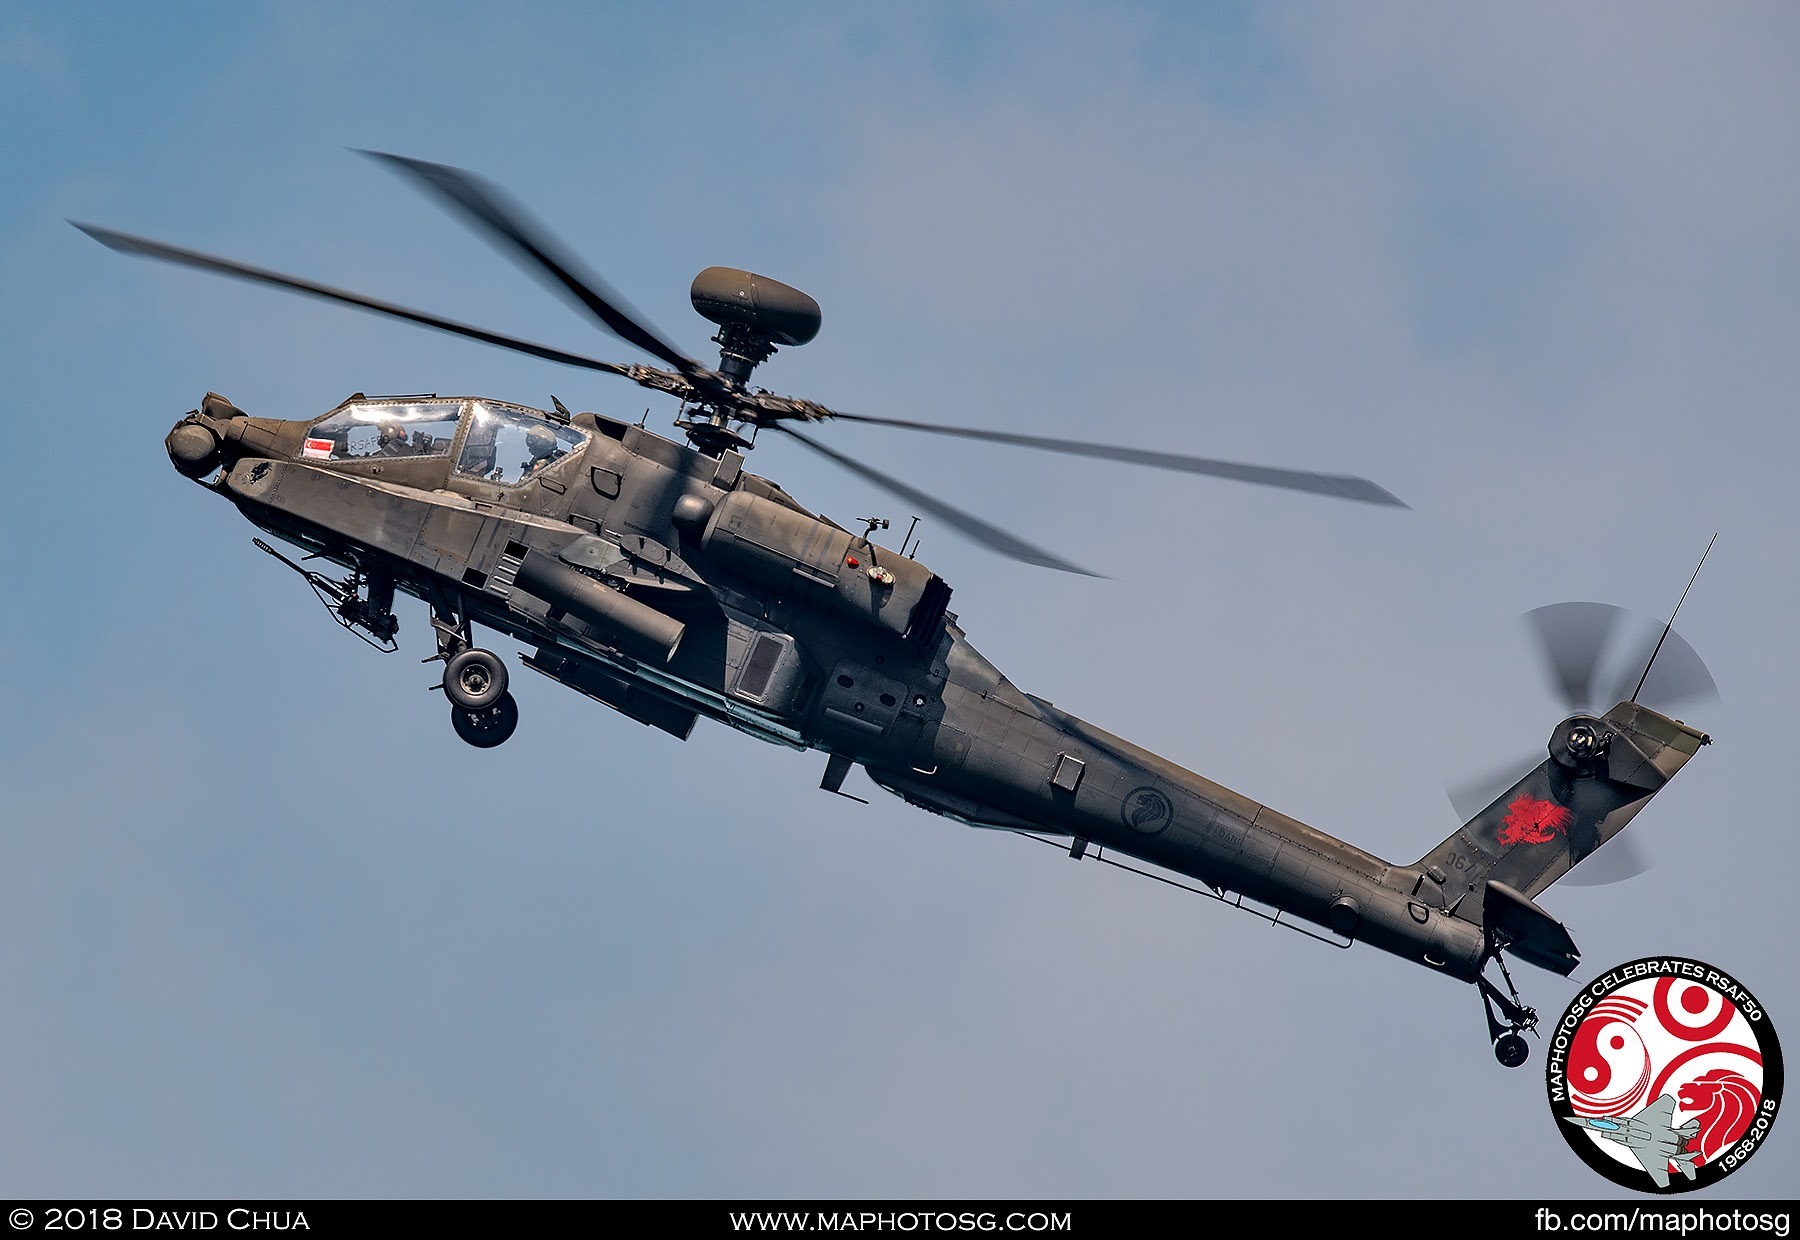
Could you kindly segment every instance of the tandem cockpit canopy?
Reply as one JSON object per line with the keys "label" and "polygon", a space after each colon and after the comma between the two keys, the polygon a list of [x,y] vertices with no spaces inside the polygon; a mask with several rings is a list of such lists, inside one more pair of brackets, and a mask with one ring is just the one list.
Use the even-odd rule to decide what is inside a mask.
{"label": "tandem cockpit canopy", "polygon": [[309,428],[300,451],[303,458],[325,461],[357,461],[388,457],[447,456],[457,444],[458,431],[465,426],[454,466],[459,475],[508,485],[523,482],[545,466],[581,449],[587,435],[534,409],[492,401],[423,398],[352,399]]}

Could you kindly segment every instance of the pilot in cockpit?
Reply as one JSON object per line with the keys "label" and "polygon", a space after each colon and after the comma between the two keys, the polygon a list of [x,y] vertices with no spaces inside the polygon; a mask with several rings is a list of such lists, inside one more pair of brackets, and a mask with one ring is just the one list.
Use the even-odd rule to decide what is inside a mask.
{"label": "pilot in cockpit", "polygon": [[403,456],[412,454],[406,426],[402,422],[390,420],[382,424],[378,436],[378,454],[382,456]]}
{"label": "pilot in cockpit", "polygon": [[528,432],[526,438],[530,459],[522,465],[522,477],[529,478],[564,455],[554,433],[547,428],[533,427]]}

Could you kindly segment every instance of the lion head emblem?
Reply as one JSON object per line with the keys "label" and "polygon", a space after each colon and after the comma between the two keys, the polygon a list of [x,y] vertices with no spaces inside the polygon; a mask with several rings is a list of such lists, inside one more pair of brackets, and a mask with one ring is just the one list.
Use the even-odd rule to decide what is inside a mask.
{"label": "lion head emblem", "polygon": [[1715,1069],[1680,1087],[1679,1100],[1682,1110],[1688,1114],[1698,1113],[1700,1130],[1688,1143],[1688,1148],[1699,1153],[1702,1161],[1710,1163],[1718,1154],[1729,1148],[1749,1129],[1761,1100],[1759,1091],[1745,1076],[1731,1069]]}

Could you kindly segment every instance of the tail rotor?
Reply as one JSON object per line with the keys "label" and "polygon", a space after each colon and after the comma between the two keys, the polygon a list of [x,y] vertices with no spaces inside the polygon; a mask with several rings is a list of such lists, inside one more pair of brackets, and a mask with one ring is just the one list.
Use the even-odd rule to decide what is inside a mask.
{"label": "tail rotor", "polygon": [[[1601,713],[1618,702],[1635,701],[1667,715],[1679,708],[1718,699],[1716,682],[1696,650],[1664,621],[1599,602],[1573,601],[1547,605],[1525,613],[1523,620],[1536,645],[1546,683],[1564,714]],[[1653,860],[1635,832],[1615,839],[1562,879],[1567,885],[1596,886],[1621,882],[1646,871]],[[1459,821],[1467,822],[1544,759],[1541,751],[1515,759],[1446,789]]]}

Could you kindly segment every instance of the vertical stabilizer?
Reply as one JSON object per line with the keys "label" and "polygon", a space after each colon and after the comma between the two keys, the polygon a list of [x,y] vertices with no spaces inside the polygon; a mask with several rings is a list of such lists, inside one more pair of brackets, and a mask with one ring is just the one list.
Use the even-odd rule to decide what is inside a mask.
{"label": "vertical stabilizer", "polygon": [[1556,727],[1549,742],[1547,758],[1418,863],[1435,880],[1441,873],[1447,905],[1457,907],[1459,915],[1472,918],[1486,901],[1483,889],[1489,881],[1500,883],[1527,903],[1616,835],[1709,739],[1705,734],[1635,703],[1622,702],[1602,716],[1574,715]]}

